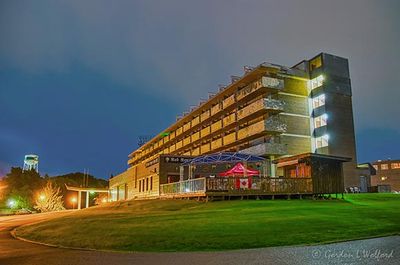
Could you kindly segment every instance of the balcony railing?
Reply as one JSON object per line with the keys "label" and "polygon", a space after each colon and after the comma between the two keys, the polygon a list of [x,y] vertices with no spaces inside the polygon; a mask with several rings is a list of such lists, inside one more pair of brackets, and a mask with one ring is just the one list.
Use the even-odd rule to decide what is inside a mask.
{"label": "balcony railing", "polygon": [[199,178],[197,179],[187,180],[173,183],[165,184],[160,185],[160,196],[164,196],[169,197],[167,196],[186,195],[205,194],[206,188],[206,183],[205,178]]}
{"label": "balcony railing", "polygon": [[224,195],[241,195],[274,194],[309,194],[313,192],[312,182],[312,178],[277,178],[253,176],[251,177],[210,177],[187,180],[178,182],[160,185],[160,197],[174,197],[197,196],[205,196],[210,193],[214,196],[219,194]]}
{"label": "balcony railing", "polygon": [[279,143],[263,143],[241,150],[240,153],[244,153],[249,154],[261,156],[264,155],[283,155],[287,154],[287,146],[283,144]]}
{"label": "balcony railing", "polygon": [[222,177],[206,178],[206,193],[211,192],[215,193],[222,192],[229,194],[241,195],[242,194],[304,194],[313,192],[312,185],[312,178],[280,178],[264,177],[254,176],[252,177]]}
{"label": "balcony railing", "polygon": [[274,78],[270,77],[263,77],[258,80],[254,82],[251,83],[237,92],[236,94],[236,98],[238,101],[258,90],[262,88],[283,89],[284,85],[284,81],[281,79]]}
{"label": "balcony railing", "polygon": [[267,98],[263,98],[258,100],[257,100],[249,105],[238,111],[238,119],[241,119],[246,117],[257,112],[264,110],[279,112],[283,111],[285,103],[283,101],[274,99]]}

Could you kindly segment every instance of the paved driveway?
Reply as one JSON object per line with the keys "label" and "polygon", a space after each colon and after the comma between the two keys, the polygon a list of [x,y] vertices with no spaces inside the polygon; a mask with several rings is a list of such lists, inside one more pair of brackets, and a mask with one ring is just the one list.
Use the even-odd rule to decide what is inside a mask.
{"label": "paved driveway", "polygon": [[14,239],[9,233],[12,229],[21,225],[70,214],[70,212],[55,213],[18,216],[0,217],[0,265],[102,265],[113,265],[136,264],[145,265],[150,264],[175,265],[186,264],[193,265],[224,264],[235,265],[244,264],[248,265],[259,264],[354,264],[400,264],[400,236],[395,236],[317,246],[295,247],[277,247],[257,249],[220,252],[180,253],[125,253],[73,250],[56,248],[33,244]]}

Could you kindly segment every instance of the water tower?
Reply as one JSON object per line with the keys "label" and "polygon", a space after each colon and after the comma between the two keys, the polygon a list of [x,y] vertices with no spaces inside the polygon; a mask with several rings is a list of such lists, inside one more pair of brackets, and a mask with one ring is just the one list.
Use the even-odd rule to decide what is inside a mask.
{"label": "water tower", "polygon": [[25,155],[23,170],[24,171],[28,170],[32,170],[32,169],[38,172],[39,155],[30,154],[29,155]]}

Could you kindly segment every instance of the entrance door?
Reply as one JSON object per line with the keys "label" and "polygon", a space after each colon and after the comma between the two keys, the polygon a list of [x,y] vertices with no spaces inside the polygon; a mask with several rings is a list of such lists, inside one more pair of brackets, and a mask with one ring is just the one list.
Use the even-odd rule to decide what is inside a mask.
{"label": "entrance door", "polygon": [[365,176],[360,176],[360,192],[368,192],[367,177]]}

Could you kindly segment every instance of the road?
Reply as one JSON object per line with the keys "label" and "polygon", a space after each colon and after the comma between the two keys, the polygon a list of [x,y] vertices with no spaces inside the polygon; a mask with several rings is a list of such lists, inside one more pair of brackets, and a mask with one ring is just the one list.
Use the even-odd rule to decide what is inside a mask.
{"label": "road", "polygon": [[211,265],[215,264],[222,265],[227,264],[231,265],[282,264],[349,264],[361,264],[365,265],[376,264],[400,264],[400,236],[395,236],[315,246],[283,247],[277,247],[258,249],[218,252],[154,253],[123,253],[96,251],[74,250],[50,247],[26,242],[15,239],[10,235],[10,231],[16,227],[26,224],[33,223],[70,214],[70,212],[66,212],[16,216],[0,217],[0,265],[113,265],[136,264],[145,265],[149,264],[176,265],[184,264],[197,265]]}

